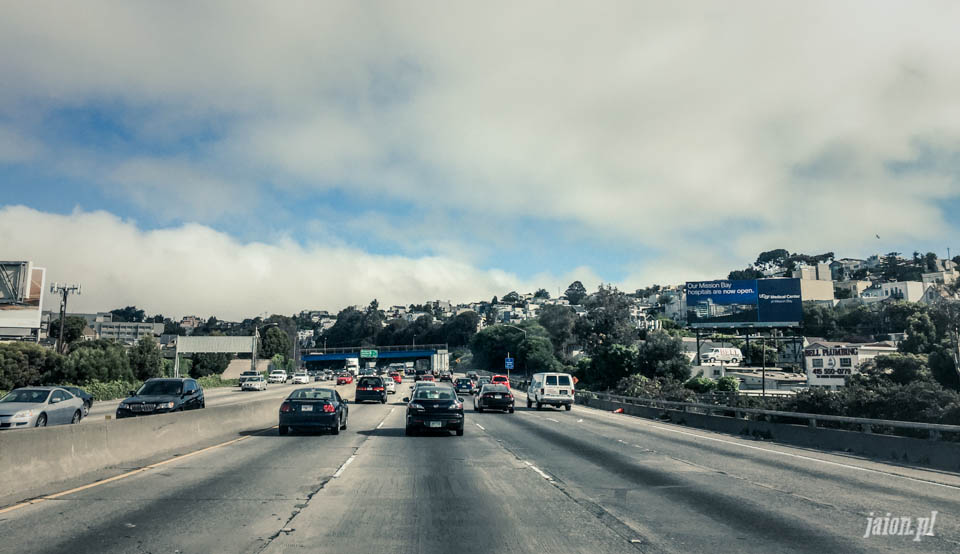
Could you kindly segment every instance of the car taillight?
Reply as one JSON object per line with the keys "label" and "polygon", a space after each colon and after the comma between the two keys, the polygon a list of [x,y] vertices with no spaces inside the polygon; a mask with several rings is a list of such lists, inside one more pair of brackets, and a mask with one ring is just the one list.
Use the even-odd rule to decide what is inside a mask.
{"label": "car taillight", "polygon": [[541,395],[545,394],[544,389],[545,388],[541,388],[540,393]]}
{"label": "car taillight", "polygon": [[376,391],[383,391],[386,389],[383,387],[374,387],[373,390]]}
{"label": "car taillight", "polygon": [[328,413],[332,413],[336,411],[336,408],[331,404],[324,404],[323,408],[323,412]]}
{"label": "car taillight", "polygon": [[290,412],[292,408],[291,409],[291,405],[287,402],[283,402],[280,408],[281,413],[282,412]]}
{"label": "car taillight", "polygon": [[511,399],[512,401],[513,397],[512,394],[507,394],[506,397],[507,399]]}

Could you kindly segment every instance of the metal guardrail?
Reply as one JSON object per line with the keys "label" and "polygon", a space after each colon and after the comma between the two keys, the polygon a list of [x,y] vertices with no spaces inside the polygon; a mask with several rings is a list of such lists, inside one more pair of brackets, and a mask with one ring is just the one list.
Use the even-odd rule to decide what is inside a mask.
{"label": "metal guardrail", "polygon": [[678,402],[646,398],[630,397],[585,391],[577,391],[578,404],[585,397],[659,409],[689,412],[701,411],[707,415],[714,415],[714,412],[734,412],[738,419],[743,419],[746,414],[769,416],[806,421],[809,427],[818,428],[818,422],[844,423],[860,426],[861,432],[870,433],[883,428],[918,430],[928,431],[930,440],[940,440],[942,433],[956,433],[960,436],[960,426],[954,425],[863,418],[779,411],[753,408],[746,408],[713,404]]}

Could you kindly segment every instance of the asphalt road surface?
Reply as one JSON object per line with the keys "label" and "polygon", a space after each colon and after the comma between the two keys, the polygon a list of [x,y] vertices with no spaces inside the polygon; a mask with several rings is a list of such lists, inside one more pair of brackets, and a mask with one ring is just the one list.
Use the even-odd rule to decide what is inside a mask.
{"label": "asphalt road surface", "polygon": [[[10,511],[0,510],[0,552],[170,552],[344,552],[349,553],[582,552],[594,554],[633,552],[959,552],[960,475],[895,466],[575,407],[573,411],[525,409],[522,395],[515,414],[475,413],[468,398],[466,435],[403,436],[405,383],[388,404],[351,404],[348,430],[338,435],[278,435],[276,429],[245,435],[243,440],[122,479]],[[869,516],[926,517],[937,511],[932,537],[890,536],[863,537]]]}
{"label": "asphalt road surface", "polygon": [[[285,398],[294,388],[306,385],[293,385],[291,380],[284,384],[269,384],[266,391],[242,391],[239,386],[213,388],[204,390],[205,407],[231,404],[272,397],[279,399]],[[108,415],[112,419],[121,400],[100,401],[94,402],[87,416],[80,423],[87,422],[103,421]],[[325,381],[323,382],[311,382],[308,386],[332,386],[334,381]]]}

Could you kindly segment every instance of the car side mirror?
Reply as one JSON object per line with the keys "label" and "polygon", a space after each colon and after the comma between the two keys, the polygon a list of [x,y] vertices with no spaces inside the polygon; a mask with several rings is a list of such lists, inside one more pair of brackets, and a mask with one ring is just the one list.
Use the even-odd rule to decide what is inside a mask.
{"label": "car side mirror", "polygon": [[61,398],[57,397],[53,398],[51,398],[50,402],[51,404],[55,404],[61,402]]}
{"label": "car side mirror", "polygon": [[458,397],[458,401],[461,403],[465,402],[464,401],[464,398],[462,397]]}
{"label": "car side mirror", "polygon": [[129,391],[128,392],[128,396],[137,396],[137,395],[136,391],[131,390]]}
{"label": "car side mirror", "polygon": [[409,397],[405,397],[401,400],[404,402],[409,402],[410,400],[410,398]]}

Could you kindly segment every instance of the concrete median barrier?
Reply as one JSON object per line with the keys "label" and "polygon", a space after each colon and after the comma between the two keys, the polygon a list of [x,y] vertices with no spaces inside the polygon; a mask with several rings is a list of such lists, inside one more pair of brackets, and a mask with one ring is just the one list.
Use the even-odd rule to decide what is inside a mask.
{"label": "concrete median barrier", "polygon": [[57,482],[77,478],[86,474],[117,466],[131,467],[144,460],[161,455],[184,453],[201,446],[236,437],[241,432],[268,427],[277,424],[278,410],[283,399],[272,398],[208,408],[199,410],[77,425],[0,432],[0,497],[44,488]]}

